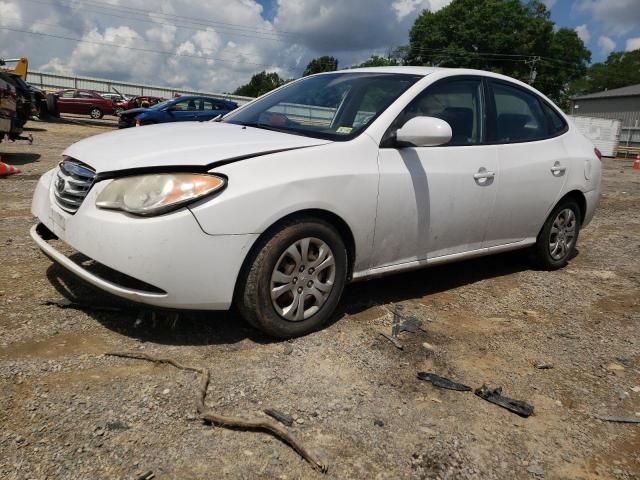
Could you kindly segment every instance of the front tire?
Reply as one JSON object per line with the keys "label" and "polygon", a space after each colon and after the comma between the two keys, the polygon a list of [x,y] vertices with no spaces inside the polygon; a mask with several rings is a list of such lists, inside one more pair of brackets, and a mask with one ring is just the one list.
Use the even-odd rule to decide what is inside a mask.
{"label": "front tire", "polygon": [[92,119],[100,119],[103,117],[103,113],[102,110],[96,107],[95,107],[90,110],[89,114]]}
{"label": "front tire", "polygon": [[579,206],[573,199],[567,199],[560,202],[550,214],[538,236],[534,249],[535,262],[541,268],[548,270],[555,270],[564,267],[570,259],[574,256],[582,219]]}
{"label": "front tire", "polygon": [[326,323],[334,312],[343,291],[347,275],[347,251],[341,236],[333,226],[324,220],[309,217],[290,221],[283,224],[257,245],[252,255],[248,259],[240,277],[236,297],[236,304],[243,317],[253,326],[274,337],[289,338],[304,335],[316,330]]}

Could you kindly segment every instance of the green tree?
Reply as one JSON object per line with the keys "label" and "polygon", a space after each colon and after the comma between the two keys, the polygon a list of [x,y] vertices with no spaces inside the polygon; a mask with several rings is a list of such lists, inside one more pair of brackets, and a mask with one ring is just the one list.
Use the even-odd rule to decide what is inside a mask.
{"label": "green tree", "polygon": [[329,56],[323,56],[311,60],[304,71],[303,76],[306,76],[318,73],[325,72],[336,71],[338,68],[338,61],[335,57]]}
{"label": "green tree", "polygon": [[269,72],[263,71],[254,75],[253,75],[250,81],[246,84],[239,87],[233,92],[235,95],[239,95],[253,97],[257,97],[266,93],[287,83],[287,81],[283,79],[275,72]]}
{"label": "green tree", "polygon": [[362,63],[354,66],[352,68],[376,67],[387,66],[398,66],[398,59],[391,57],[383,57],[376,55],[372,55],[371,57]]}
{"label": "green tree", "polygon": [[573,86],[577,93],[590,93],[623,87],[631,85],[640,84],[640,49],[628,52],[611,52],[605,62],[593,64],[589,69],[586,78],[583,82],[577,82]]}
{"label": "green tree", "polygon": [[505,74],[524,81],[530,81],[535,70],[534,85],[556,101],[562,101],[568,84],[586,73],[591,55],[575,32],[565,28],[556,30],[547,8],[538,0],[523,2],[519,0],[453,0],[449,5],[435,12],[425,11],[417,18],[410,32],[410,41],[404,63],[412,65],[428,65],[484,69]]}

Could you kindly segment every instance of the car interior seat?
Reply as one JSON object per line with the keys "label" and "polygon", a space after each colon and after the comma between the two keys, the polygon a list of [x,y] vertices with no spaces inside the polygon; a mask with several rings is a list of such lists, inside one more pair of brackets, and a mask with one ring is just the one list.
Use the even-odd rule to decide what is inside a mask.
{"label": "car interior seat", "polygon": [[473,129],[473,111],[471,108],[457,107],[447,107],[439,114],[435,116],[447,122],[451,126],[452,132],[452,138],[448,145],[466,145],[472,143]]}
{"label": "car interior seat", "polygon": [[531,117],[527,114],[506,113],[498,115],[497,120],[498,141],[521,140],[529,138],[537,132],[526,128],[526,124],[530,121]]}

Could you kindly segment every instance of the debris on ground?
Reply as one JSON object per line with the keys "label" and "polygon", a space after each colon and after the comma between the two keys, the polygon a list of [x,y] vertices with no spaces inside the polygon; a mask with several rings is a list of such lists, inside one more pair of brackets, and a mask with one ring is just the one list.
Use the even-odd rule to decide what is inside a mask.
{"label": "debris on ground", "polygon": [[400,342],[398,338],[391,335],[389,335],[385,333],[380,333],[383,337],[390,341],[395,347],[401,350],[403,350],[403,346]]}
{"label": "debris on ground", "polygon": [[527,471],[530,473],[534,475],[544,477],[545,472],[543,468],[540,464],[533,462],[528,466]]}
{"label": "debris on ground", "polygon": [[454,382],[444,377],[439,376],[435,374],[427,372],[418,372],[417,376],[420,379],[429,382],[434,386],[446,389],[458,391],[470,391],[473,389],[466,385],[459,383]]}
{"label": "debris on ground", "polygon": [[293,426],[294,420],[291,416],[274,409],[264,409],[264,413],[270,416],[278,421],[283,424],[290,427]]}
{"label": "debris on ground", "polygon": [[403,350],[403,346],[399,339],[399,334],[403,332],[415,333],[417,330],[421,329],[422,322],[416,317],[412,315],[410,316],[404,316],[398,312],[398,307],[396,307],[392,310],[388,310],[393,314],[393,322],[391,335],[384,333],[380,334],[396,346],[397,349]]}
{"label": "debris on ground", "polygon": [[627,423],[640,424],[640,417],[626,416],[605,416],[595,415],[595,419],[596,418],[602,421],[612,422],[619,423]]}
{"label": "debris on ground", "polygon": [[614,362],[610,362],[610,363],[604,366],[604,368],[614,373],[614,375],[619,376],[623,376],[625,371],[625,367],[622,365],[618,363]]}
{"label": "debris on ground", "polygon": [[554,364],[553,363],[549,363],[542,361],[536,361],[538,362],[534,362],[534,367],[537,369],[552,369],[554,368]]}
{"label": "debris on ground", "polygon": [[323,473],[327,473],[328,467],[326,461],[320,459],[318,455],[304,447],[300,442],[278,424],[265,419],[251,419],[236,417],[223,416],[212,410],[207,408],[205,402],[211,375],[208,368],[185,365],[171,358],[157,357],[139,352],[109,352],[104,355],[110,356],[142,360],[160,364],[168,364],[180,370],[191,371],[200,374],[200,387],[197,398],[196,405],[200,418],[212,424],[225,428],[245,430],[259,430],[268,432],[290,446],[311,464],[313,468]]}
{"label": "debris on ground", "polygon": [[488,401],[504,408],[518,415],[526,418],[532,415],[534,411],[534,407],[526,402],[509,398],[502,395],[502,391],[501,387],[492,389],[483,384],[483,386],[475,390],[474,394]]}
{"label": "debris on ground", "polygon": [[155,474],[151,471],[148,471],[136,477],[136,480],[151,480],[155,478]]}
{"label": "debris on ground", "polygon": [[123,311],[123,308],[115,306],[83,303],[71,300],[63,297],[59,299],[48,299],[42,302],[42,305],[51,306],[56,306],[62,309],[74,309],[86,311],[86,310],[108,312],[119,312]]}

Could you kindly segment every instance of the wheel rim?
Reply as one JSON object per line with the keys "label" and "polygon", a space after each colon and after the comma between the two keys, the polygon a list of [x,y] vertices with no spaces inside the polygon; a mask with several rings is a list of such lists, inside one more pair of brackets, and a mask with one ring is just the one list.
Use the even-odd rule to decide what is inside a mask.
{"label": "wheel rim", "polygon": [[335,259],[332,250],[325,242],[317,238],[308,237],[296,241],[287,248],[277,261],[271,276],[270,291],[273,306],[278,314],[286,320],[297,322],[307,319],[319,311],[326,302],[333,288],[336,274]]}
{"label": "wheel rim", "polygon": [[577,222],[576,216],[572,209],[567,208],[560,211],[554,220],[550,231],[549,240],[549,253],[553,260],[560,260],[567,256],[569,252],[574,245],[576,236]]}
{"label": "wheel rim", "polygon": [[100,111],[96,109],[93,109],[91,112],[91,117],[94,118],[99,118],[100,116]]}

